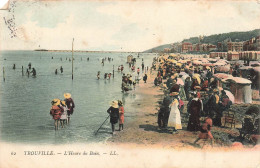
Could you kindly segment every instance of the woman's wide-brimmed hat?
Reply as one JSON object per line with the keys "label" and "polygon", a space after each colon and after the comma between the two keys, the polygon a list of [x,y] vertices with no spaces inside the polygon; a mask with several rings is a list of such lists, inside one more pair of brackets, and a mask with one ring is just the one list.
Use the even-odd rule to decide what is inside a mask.
{"label": "woman's wide-brimmed hat", "polygon": [[111,102],[111,106],[114,108],[118,108],[118,101],[115,100]]}
{"label": "woman's wide-brimmed hat", "polygon": [[120,106],[124,105],[123,104],[121,100],[118,100],[118,105]]}
{"label": "woman's wide-brimmed hat", "polygon": [[66,102],[65,101],[61,101],[61,103],[64,107],[66,104]]}
{"label": "woman's wide-brimmed hat", "polygon": [[173,92],[169,94],[172,96],[176,96],[180,94],[177,92]]}
{"label": "woman's wide-brimmed hat", "polygon": [[216,92],[220,91],[216,88],[212,90],[214,91],[212,92]]}
{"label": "woman's wide-brimmed hat", "polygon": [[69,93],[64,93],[64,96],[66,99],[71,98],[71,94]]}
{"label": "woman's wide-brimmed hat", "polygon": [[212,69],[208,66],[206,66],[207,71],[208,70],[210,70]]}
{"label": "woman's wide-brimmed hat", "polygon": [[53,99],[51,103],[53,106],[57,106],[60,105],[61,101],[58,99]]}
{"label": "woman's wide-brimmed hat", "polygon": [[202,88],[199,86],[195,86],[195,89],[199,89],[198,90]]}

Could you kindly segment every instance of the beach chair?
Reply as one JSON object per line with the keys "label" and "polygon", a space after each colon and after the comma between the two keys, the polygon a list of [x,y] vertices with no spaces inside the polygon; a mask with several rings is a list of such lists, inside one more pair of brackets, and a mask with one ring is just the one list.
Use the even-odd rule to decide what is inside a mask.
{"label": "beach chair", "polygon": [[231,129],[233,125],[235,129],[235,117],[234,113],[230,112],[228,112],[224,114],[224,126],[225,128],[226,124],[229,124],[231,127]]}
{"label": "beach chair", "polygon": [[253,122],[251,118],[244,118],[244,121],[242,123],[242,127],[243,128],[239,129],[240,135],[241,138],[245,138],[250,139],[251,134],[254,134],[255,132],[255,128]]}

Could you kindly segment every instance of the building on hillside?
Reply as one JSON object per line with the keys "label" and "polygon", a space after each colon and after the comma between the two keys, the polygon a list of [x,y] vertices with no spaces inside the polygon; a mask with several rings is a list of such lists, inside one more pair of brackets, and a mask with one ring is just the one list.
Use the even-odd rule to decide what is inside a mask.
{"label": "building on hillside", "polygon": [[164,53],[169,53],[170,52],[170,48],[164,48]]}
{"label": "building on hillside", "polygon": [[216,45],[208,44],[207,47],[207,52],[209,52],[217,50],[217,46]]}
{"label": "building on hillside", "polygon": [[243,51],[243,42],[233,42],[229,41],[231,42],[227,42],[227,49],[228,53],[230,51]]}
{"label": "building on hillside", "polygon": [[184,42],[186,43],[182,43],[182,52],[185,53],[193,51],[192,50],[192,43]]}
{"label": "building on hillside", "polygon": [[259,36],[252,38],[248,40],[243,43],[243,50],[246,51],[260,51],[260,36]]}

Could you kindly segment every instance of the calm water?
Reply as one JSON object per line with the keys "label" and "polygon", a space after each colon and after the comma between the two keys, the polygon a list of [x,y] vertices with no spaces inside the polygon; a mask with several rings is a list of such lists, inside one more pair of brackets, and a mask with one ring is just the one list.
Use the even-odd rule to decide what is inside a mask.
{"label": "calm water", "polygon": [[[122,74],[116,71],[119,65],[123,64],[125,73],[129,72],[128,64],[126,62],[129,53],[74,53],[74,80],[71,79],[71,62],[65,58],[71,58],[71,53],[59,52],[13,51],[4,51],[0,53],[0,58],[1,74],[0,72],[1,85],[0,89],[1,115],[0,125],[1,129],[1,141],[48,144],[84,142],[100,142],[111,136],[111,131],[109,122],[106,123],[98,135],[94,137],[94,131],[96,131],[108,115],[106,111],[111,100],[118,99],[125,101],[125,106],[129,105],[133,100],[138,98],[134,93],[124,94],[121,91],[121,80]],[[70,125],[65,128],[58,131],[54,131],[53,118],[48,114],[51,107],[51,101],[55,98],[65,99],[62,94],[66,92],[71,93],[76,106],[74,114],[72,115]],[[143,57],[145,66],[151,66],[152,58],[157,55],[151,54],[144,54],[140,53],[140,59],[137,59],[137,67],[141,65]],[[25,72],[30,61],[37,72],[37,78],[30,77],[28,78]],[[113,64],[115,68],[115,79],[104,80],[104,72],[113,72]],[[110,62],[106,61],[103,67],[101,63],[101,58],[110,57],[114,60]],[[126,121],[131,119],[132,112],[127,110]],[[97,71],[101,71],[101,79],[98,81],[96,77]],[[5,69],[6,80],[3,83],[3,65]],[[65,69],[62,75],[59,70],[61,65]],[[24,68],[24,76],[22,76],[22,65]],[[13,71],[13,64],[16,64],[16,69]],[[55,69],[58,69],[58,74],[55,76]],[[137,58],[137,53],[132,55]],[[89,61],[86,60],[89,56]]]}

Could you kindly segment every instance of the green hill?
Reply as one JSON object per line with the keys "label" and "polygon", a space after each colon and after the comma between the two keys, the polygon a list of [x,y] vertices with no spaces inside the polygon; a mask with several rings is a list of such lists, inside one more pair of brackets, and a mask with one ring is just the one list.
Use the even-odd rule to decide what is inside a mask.
{"label": "green hill", "polygon": [[164,48],[171,48],[171,44],[163,44],[165,45],[161,45],[148,50],[142,52],[147,53],[160,52],[164,50]]}
{"label": "green hill", "polygon": [[[255,29],[255,30],[243,32],[232,32],[228,33],[216,34],[208,36],[204,36],[203,41],[202,39],[201,43],[208,43],[212,44],[217,45],[218,42],[221,42],[229,38],[232,40],[230,41],[245,41],[250,39],[253,37],[259,36],[260,34],[260,29]],[[144,51],[145,52],[159,52],[163,51],[164,48],[169,48],[170,46],[170,44],[166,44]],[[192,37],[188,39],[185,39],[181,42],[189,42],[193,44],[200,42],[198,37]]]}

